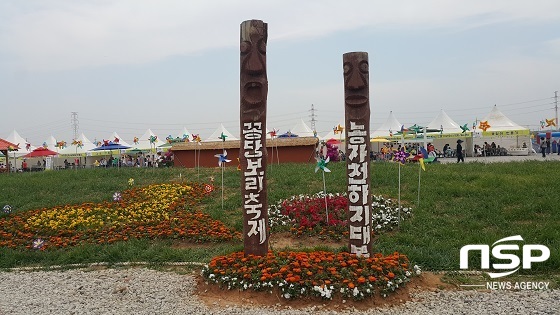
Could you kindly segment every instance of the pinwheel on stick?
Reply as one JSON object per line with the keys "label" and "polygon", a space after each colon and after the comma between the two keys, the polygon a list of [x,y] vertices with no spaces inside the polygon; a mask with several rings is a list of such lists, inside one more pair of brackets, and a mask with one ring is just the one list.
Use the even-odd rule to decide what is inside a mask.
{"label": "pinwheel on stick", "polygon": [[222,209],[223,211],[224,197],[224,173],[225,163],[231,162],[232,161],[227,158],[227,151],[224,149],[222,154],[217,154],[214,156],[218,158],[218,165],[221,169],[221,176],[222,180],[221,182],[222,200]]}
{"label": "pinwheel on stick", "polygon": [[317,163],[315,169],[315,174],[319,169],[322,170],[322,174],[324,190],[323,189],[325,204],[326,216],[326,220],[328,226],[329,218],[328,220],[328,215],[327,198],[326,189],[325,172],[332,172],[326,167],[330,160],[330,156],[325,159],[322,158],[318,156],[316,157]]}

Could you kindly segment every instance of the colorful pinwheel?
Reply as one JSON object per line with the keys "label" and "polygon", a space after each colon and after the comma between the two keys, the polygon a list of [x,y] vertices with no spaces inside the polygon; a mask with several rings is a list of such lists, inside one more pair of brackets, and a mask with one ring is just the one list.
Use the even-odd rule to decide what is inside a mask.
{"label": "colorful pinwheel", "polygon": [[117,143],[117,145],[120,141],[120,139],[116,137],[115,137],[113,141],[113,143]]}
{"label": "colorful pinwheel", "polygon": [[404,135],[406,135],[409,131],[409,129],[405,128],[404,125],[401,125],[400,133]]}
{"label": "colorful pinwheel", "polygon": [[167,142],[168,143],[172,143],[173,139],[174,138],[170,135],[169,135],[165,138]]}
{"label": "colorful pinwheel", "polygon": [[115,192],[113,195],[113,201],[117,202],[122,200],[122,196],[120,192]]}
{"label": "colorful pinwheel", "polygon": [[83,144],[81,140],[73,140],[72,145],[74,145],[80,148],[84,147],[83,146]]}
{"label": "colorful pinwheel", "polygon": [[39,238],[40,239],[35,239],[32,243],[32,248],[35,249],[41,249],[44,245],[44,240],[43,240]]}
{"label": "colorful pinwheel", "polygon": [[153,135],[149,137],[150,144],[155,144],[155,143],[157,140],[157,136]]}
{"label": "colorful pinwheel", "polygon": [[[67,143],[64,141],[60,141],[56,142],[56,147],[60,149],[64,149],[65,148]],[[46,143],[42,144],[45,145],[46,145]]]}
{"label": "colorful pinwheel", "polygon": [[223,141],[226,141],[226,138],[229,137],[222,132],[220,136],[217,138],[220,139]]}
{"label": "colorful pinwheel", "polygon": [[330,161],[330,157],[326,157],[328,158],[326,160],[316,156],[317,164],[315,168],[315,172],[316,172],[320,169],[324,171],[325,172],[331,172],[326,166],[329,162]]}
{"label": "colorful pinwheel", "polygon": [[462,125],[464,126],[460,126],[460,127],[462,131],[462,133],[466,133],[467,131],[471,131],[470,130],[467,125],[467,124]]}
{"label": "colorful pinwheel", "polygon": [[345,127],[342,127],[339,123],[337,126],[333,128],[334,134],[341,134],[343,132],[344,128]]}
{"label": "colorful pinwheel", "polygon": [[191,137],[192,135],[192,139],[193,141],[199,143],[197,144],[201,144],[200,141],[201,143],[201,139],[199,134],[192,134]]}
{"label": "colorful pinwheel", "polygon": [[189,142],[189,135],[187,134],[183,134],[182,139],[184,142]]}
{"label": "colorful pinwheel", "polygon": [[550,119],[545,119],[546,123],[546,126],[544,127],[556,126],[556,123],[554,118]]}
{"label": "colorful pinwheel", "polygon": [[139,138],[138,137],[134,137],[133,140],[134,144],[137,145],[139,144]]}
{"label": "colorful pinwheel", "polygon": [[479,125],[479,128],[483,130],[484,132],[491,127],[488,123],[488,121],[481,121]]}
{"label": "colorful pinwheel", "polygon": [[277,135],[278,130],[273,129],[273,130],[268,132],[268,133],[271,137],[273,140]]}
{"label": "colorful pinwheel", "polygon": [[414,125],[408,128],[410,130],[416,134],[421,133],[423,131],[423,127],[421,126],[416,125],[418,124],[414,124]]}
{"label": "colorful pinwheel", "polygon": [[7,214],[11,213],[12,209],[13,208],[9,205],[5,205],[2,210],[3,212],[3,213]]}
{"label": "colorful pinwheel", "polygon": [[540,121],[541,128],[544,128],[545,126],[545,121],[543,120]]}
{"label": "colorful pinwheel", "polygon": [[26,150],[29,151],[31,146],[31,144],[30,143],[26,143]]}
{"label": "colorful pinwheel", "polygon": [[315,173],[320,169],[322,170],[322,174],[323,182],[324,189],[323,190],[325,203],[326,217],[326,222],[328,226],[329,220],[328,210],[327,203],[326,183],[325,176],[325,172],[332,172],[325,166],[329,163],[330,157],[327,157],[326,160],[318,156],[316,156],[317,165],[316,165],[315,169]]}
{"label": "colorful pinwheel", "polygon": [[393,161],[398,162],[404,165],[406,161],[406,159],[410,156],[408,155],[410,154],[403,150],[399,150],[393,154]]}
{"label": "colorful pinwheel", "polygon": [[223,164],[225,167],[225,163],[231,162],[231,160],[227,159],[227,151],[225,150],[224,149],[223,154],[217,154],[214,156],[218,158],[218,166],[221,167],[222,167]]}

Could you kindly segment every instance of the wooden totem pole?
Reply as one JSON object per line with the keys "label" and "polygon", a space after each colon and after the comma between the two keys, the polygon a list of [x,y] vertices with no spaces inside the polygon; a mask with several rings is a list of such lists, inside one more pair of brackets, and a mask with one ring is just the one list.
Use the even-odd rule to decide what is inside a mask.
{"label": "wooden totem pole", "polygon": [[347,161],[347,189],[349,201],[349,241],[350,253],[362,256],[369,257],[372,249],[371,238],[371,202],[369,170],[370,156],[370,132],[369,75],[368,54],[364,52],[350,52],[343,55],[345,114],[345,135],[346,141],[345,145]]}
{"label": "wooden totem pole", "polygon": [[240,50],[241,57],[240,72],[240,133],[241,139],[239,156],[241,168],[241,192],[243,199],[243,210],[244,255],[250,254],[264,256],[268,251],[268,213],[266,173],[267,161],[266,138],[266,116],[268,85],[266,67],[267,24],[259,20],[249,20],[241,23]]}

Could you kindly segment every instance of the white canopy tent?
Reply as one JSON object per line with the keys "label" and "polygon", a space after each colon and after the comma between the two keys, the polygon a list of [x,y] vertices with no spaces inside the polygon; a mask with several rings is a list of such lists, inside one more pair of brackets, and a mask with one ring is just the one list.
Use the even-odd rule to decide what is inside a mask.
{"label": "white canopy tent", "polygon": [[315,133],[314,132],[303,120],[304,119],[300,119],[300,121],[295,125],[290,130],[291,133],[296,135],[299,137],[315,137]]}
{"label": "white canopy tent", "polygon": [[88,152],[97,146],[91,142],[82,132],[76,141],[81,141],[81,147],[77,144],[67,143],[67,146],[63,149],[59,149],[58,152],[60,156],[86,156]]}
{"label": "white canopy tent", "polygon": [[[104,137],[103,141],[116,142],[116,139],[118,139],[118,143],[124,146],[130,146],[128,147],[132,146],[128,143],[121,137],[116,133],[118,132],[113,132],[106,140]],[[97,142],[99,143],[94,143],[94,145],[99,146],[103,144],[103,142]]]}
{"label": "white canopy tent", "polygon": [[27,145],[29,142],[28,143],[26,139],[24,139],[15,129],[4,139],[12,143],[17,145],[20,149],[17,151],[10,152],[9,154],[12,158],[14,156],[19,157],[25,155],[29,153],[37,148],[36,146],[29,145],[29,148]]}
{"label": "white canopy tent", "polygon": [[[138,139],[138,144],[131,145],[124,143],[119,143],[131,147],[131,149],[148,150],[159,147],[160,146],[166,144],[165,139],[162,139],[159,137],[154,133],[153,133],[151,129],[147,129],[145,133]],[[149,141],[151,137],[156,137],[157,139],[153,142]]]}
{"label": "white canopy tent", "polygon": [[[494,142],[498,145],[508,150],[517,154],[528,154],[530,150],[521,150],[524,142],[528,148],[531,142],[529,129],[519,125],[511,120],[506,116],[494,105],[490,113],[481,120],[474,135],[474,139],[473,144],[484,145],[484,142]],[[485,130],[479,129],[483,126],[489,126]],[[524,152],[517,152],[520,150]]]}
{"label": "white canopy tent", "polygon": [[229,132],[223,125],[224,124],[220,124],[220,126],[203,142],[206,142],[223,141],[220,137],[223,133],[226,137],[225,141],[238,140],[240,140],[239,139]]}
{"label": "white canopy tent", "polygon": [[192,139],[192,135],[190,131],[185,127],[183,127],[183,128],[176,136],[177,138],[181,138],[182,139],[186,137],[187,138],[188,138],[190,142]]}
{"label": "white canopy tent", "polygon": [[53,151],[58,152],[57,143],[56,139],[52,135],[46,139],[43,143],[43,146]]}
{"label": "white canopy tent", "polygon": [[392,134],[396,133],[396,132],[401,130],[402,125],[395,117],[392,111],[390,111],[390,113],[387,119],[379,128],[372,132],[370,136],[371,138],[388,137]]}
{"label": "white canopy tent", "polygon": [[459,124],[458,124],[445,113],[443,109],[442,109],[436,118],[433,119],[426,127],[429,129],[443,129],[441,133],[462,133],[462,130]]}

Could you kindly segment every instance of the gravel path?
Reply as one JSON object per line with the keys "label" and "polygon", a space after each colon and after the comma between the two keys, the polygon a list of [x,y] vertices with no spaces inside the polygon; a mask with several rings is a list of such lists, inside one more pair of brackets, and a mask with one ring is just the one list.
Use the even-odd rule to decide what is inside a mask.
{"label": "gravel path", "polygon": [[[81,270],[28,272],[24,271],[0,272],[0,314],[22,315],[43,314],[55,315],[60,314],[196,314],[301,314],[341,314],[318,306],[304,310],[244,307],[226,307],[221,309],[207,308],[193,293],[195,279],[190,275],[183,275],[171,272],[164,272],[141,268],[128,268],[124,269],[104,269],[91,271]],[[496,291],[492,292],[458,291],[423,292],[415,294],[412,301],[400,306],[382,309],[374,309],[364,312],[359,310],[360,314],[553,314],[560,314],[560,289],[547,291]],[[341,313],[354,313],[359,311],[347,310]]]}

